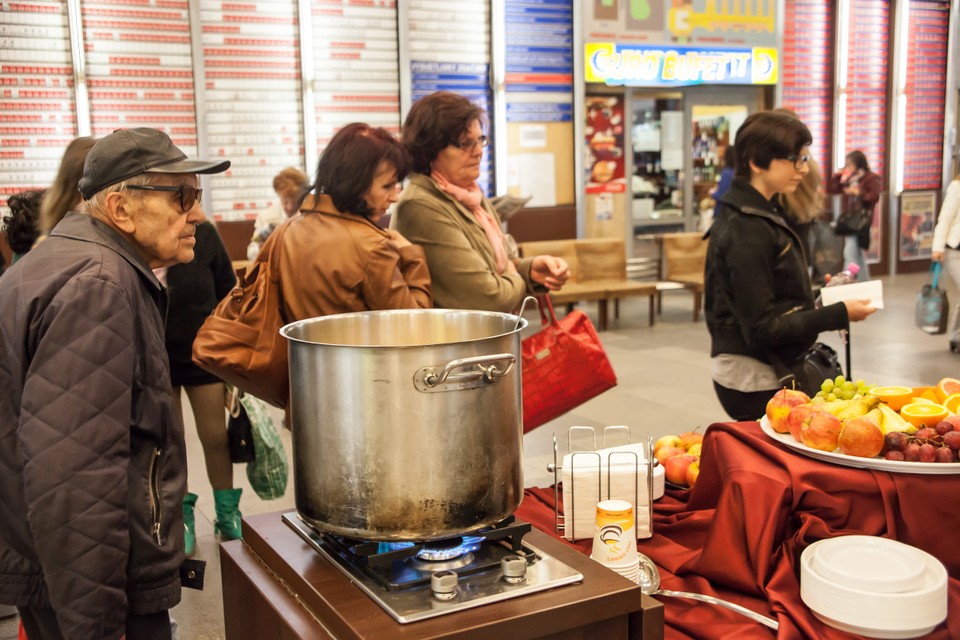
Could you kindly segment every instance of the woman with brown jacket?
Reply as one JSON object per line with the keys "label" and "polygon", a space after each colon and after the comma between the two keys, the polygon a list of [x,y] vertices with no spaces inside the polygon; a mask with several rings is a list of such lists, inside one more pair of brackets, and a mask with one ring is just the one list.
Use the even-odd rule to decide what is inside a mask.
{"label": "woman with brown jacket", "polygon": [[375,224],[399,197],[399,184],[408,172],[403,148],[387,131],[361,123],[353,123],[339,130],[320,156],[315,183],[301,205],[299,214],[289,221],[280,246],[280,281],[284,319],[289,322],[319,316],[358,311],[431,307],[430,278],[423,250],[413,245],[396,231],[386,230]]}

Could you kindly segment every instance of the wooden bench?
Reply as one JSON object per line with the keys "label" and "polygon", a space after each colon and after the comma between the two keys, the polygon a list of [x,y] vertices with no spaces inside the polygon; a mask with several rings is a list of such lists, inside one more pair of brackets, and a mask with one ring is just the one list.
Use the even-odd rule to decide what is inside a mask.
{"label": "wooden bench", "polygon": [[655,319],[655,303],[658,283],[635,281],[627,278],[625,245],[622,239],[568,239],[519,243],[521,255],[528,257],[545,254],[563,258],[569,265],[571,277],[560,291],[550,293],[551,301],[557,304],[566,304],[571,310],[574,303],[581,301],[596,301],[598,306],[598,331],[606,330],[608,323],[608,301],[614,300],[614,317],[619,318],[619,299],[628,296],[647,296],[649,300],[649,324],[653,326]]}
{"label": "wooden bench", "polygon": [[704,270],[708,243],[701,232],[680,232],[676,233],[665,233],[660,236],[662,259],[662,278],[668,283],[672,283],[692,292],[694,297],[693,322],[698,321],[701,308],[704,288]]}

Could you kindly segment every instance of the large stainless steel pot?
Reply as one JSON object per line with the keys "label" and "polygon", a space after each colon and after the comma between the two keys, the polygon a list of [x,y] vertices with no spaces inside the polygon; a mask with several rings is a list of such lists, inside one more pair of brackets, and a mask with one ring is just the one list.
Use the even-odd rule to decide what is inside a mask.
{"label": "large stainless steel pot", "polygon": [[302,517],[328,532],[371,540],[428,540],[460,535],[494,523],[513,513],[522,498],[522,436],[520,356],[520,333],[527,321],[505,313],[451,310],[398,310],[354,313],[303,320],[285,326],[280,332],[289,340],[292,426],[296,508]]}

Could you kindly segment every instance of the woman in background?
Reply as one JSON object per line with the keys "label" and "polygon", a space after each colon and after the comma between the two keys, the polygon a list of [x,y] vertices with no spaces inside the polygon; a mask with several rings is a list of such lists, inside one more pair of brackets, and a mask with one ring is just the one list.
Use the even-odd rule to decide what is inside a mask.
{"label": "woman in background", "polygon": [[[831,193],[843,193],[841,212],[854,212],[866,209],[873,214],[882,190],[881,178],[871,171],[865,155],[858,149],[847,154],[843,171],[835,175],[831,185]],[[869,279],[869,272],[865,259],[865,252],[869,249],[871,228],[869,227],[857,234],[844,236],[844,266],[854,262],[860,269],[856,278],[861,281]]]}
{"label": "woman in background", "polygon": [[[944,269],[956,286],[960,286],[960,173],[949,184],[946,190],[933,235],[931,259],[935,262],[943,261]],[[954,327],[960,322],[960,314],[955,318]],[[958,305],[958,313],[960,313],[960,305]]]}
{"label": "woman in background", "polygon": [[255,221],[253,234],[247,249],[247,259],[251,261],[255,259],[263,243],[280,223],[296,214],[298,210],[298,206],[310,185],[307,175],[302,171],[294,167],[286,167],[275,176],[272,184],[278,199],[273,205],[258,213]]}
{"label": "woman in background", "polygon": [[424,250],[432,278],[434,302],[438,307],[509,312],[516,310],[528,293],[560,289],[569,276],[567,264],[563,259],[544,255],[519,259],[514,242],[503,232],[498,215],[477,185],[484,148],[488,140],[482,129],[483,110],[465,97],[442,90],[422,98],[413,105],[402,127],[401,139],[412,160],[413,172],[392,222],[402,234]]}
{"label": "woman in background", "polygon": [[381,228],[376,223],[398,199],[399,184],[407,174],[407,162],[400,143],[385,130],[360,123],[344,126],[333,138],[319,158],[315,183],[301,204],[300,213],[289,220],[279,248],[280,282],[284,319],[288,322],[319,316],[370,310],[431,308],[430,277],[422,249],[411,244],[398,232]]}
{"label": "woman in background", "polygon": [[850,300],[815,309],[807,264],[799,236],[787,221],[779,203],[779,196],[794,192],[808,171],[810,132],[801,121],[786,114],[767,111],[748,116],[735,135],[736,175],[729,190],[721,199],[722,213],[708,233],[709,241],[705,270],[705,313],[711,338],[712,377],[717,397],[727,413],[736,421],[755,420],[764,414],[766,403],[781,385],[773,363],[775,358],[789,367],[815,343],[820,332],[848,328],[849,322],[862,320],[875,310],[866,300]]}
{"label": "woman in background", "polygon": [[[241,534],[239,502],[242,489],[233,487],[233,467],[230,458],[226,432],[225,387],[222,381],[192,362],[192,344],[200,327],[221,299],[227,296],[237,281],[230,259],[217,231],[211,223],[203,222],[196,227],[195,257],[192,262],[173,266],[156,273],[168,290],[168,303],[165,342],[169,359],[174,405],[182,419],[183,413],[181,388],[185,391],[190,403],[203,452],[207,476],[213,491],[215,516],[214,531],[224,540],[239,539]],[[190,557],[195,551],[195,505],[199,496],[188,492],[184,498],[185,554]]]}
{"label": "woman in background", "polygon": [[78,189],[78,184],[83,172],[84,164],[88,153],[97,139],[90,137],[80,137],[73,140],[66,148],[53,183],[46,191],[42,203],[40,213],[40,226],[41,236],[38,240],[43,240],[68,212],[76,209],[82,199]]}

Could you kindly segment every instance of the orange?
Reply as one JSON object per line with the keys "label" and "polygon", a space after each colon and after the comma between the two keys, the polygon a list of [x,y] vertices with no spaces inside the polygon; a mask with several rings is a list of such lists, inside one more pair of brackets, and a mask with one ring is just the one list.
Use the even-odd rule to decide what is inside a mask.
{"label": "orange", "polygon": [[938,383],[934,390],[937,396],[937,400],[942,403],[949,395],[956,393],[960,393],[960,380],[953,378],[943,378]]}
{"label": "orange", "polygon": [[923,396],[915,396],[910,399],[909,403],[920,403],[933,404],[937,404],[937,402],[927,397]]}
{"label": "orange", "polygon": [[875,387],[868,390],[868,394],[870,394],[878,397],[895,411],[899,411],[902,407],[910,402],[915,392],[912,388],[904,386],[886,386],[884,387]]}
{"label": "orange", "polygon": [[942,402],[943,406],[947,408],[951,412],[955,414],[960,412],[960,393],[952,393]]}
{"label": "orange", "polygon": [[928,399],[934,402],[938,402],[939,401],[933,387],[927,386],[920,387],[915,387],[913,390],[913,395],[916,397],[920,397]]}
{"label": "orange", "polygon": [[918,428],[926,426],[932,427],[949,415],[949,411],[943,406],[932,403],[909,403],[901,409],[900,413],[903,418]]}

